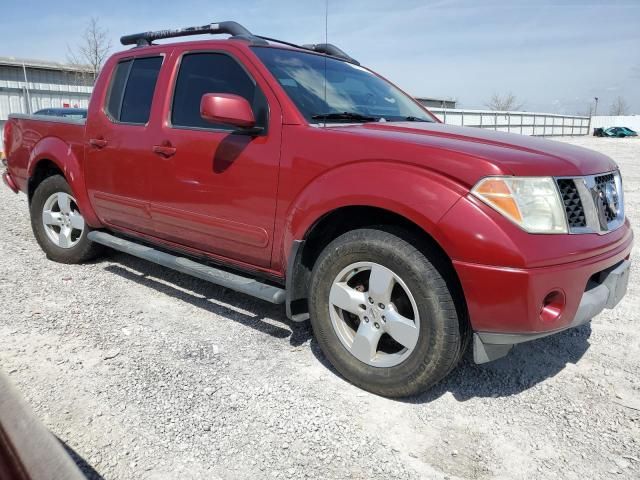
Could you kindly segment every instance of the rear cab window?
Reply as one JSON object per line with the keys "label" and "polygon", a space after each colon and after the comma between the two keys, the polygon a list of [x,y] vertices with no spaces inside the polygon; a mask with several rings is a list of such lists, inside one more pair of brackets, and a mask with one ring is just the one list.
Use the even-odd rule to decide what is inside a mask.
{"label": "rear cab window", "polygon": [[105,111],[112,121],[129,124],[140,125],[145,125],[149,120],[153,98],[157,81],[164,57],[158,54],[158,56],[146,57],[123,60],[116,65],[111,81],[105,107]]}

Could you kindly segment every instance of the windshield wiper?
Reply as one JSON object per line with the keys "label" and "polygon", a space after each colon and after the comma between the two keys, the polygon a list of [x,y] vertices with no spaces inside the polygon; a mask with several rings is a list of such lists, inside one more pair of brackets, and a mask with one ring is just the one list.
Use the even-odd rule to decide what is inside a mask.
{"label": "windshield wiper", "polygon": [[421,122],[433,123],[432,121],[427,119],[413,116],[408,116],[399,121]]}
{"label": "windshield wiper", "polygon": [[352,112],[330,112],[332,113],[315,114],[311,116],[312,119],[317,120],[345,120],[363,122],[368,122],[379,121],[379,117],[363,115],[358,113]]}

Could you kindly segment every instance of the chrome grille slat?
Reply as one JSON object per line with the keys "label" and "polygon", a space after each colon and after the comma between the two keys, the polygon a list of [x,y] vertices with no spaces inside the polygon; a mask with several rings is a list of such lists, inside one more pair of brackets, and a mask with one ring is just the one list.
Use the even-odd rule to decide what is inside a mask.
{"label": "chrome grille slat", "polygon": [[[607,174],[595,177],[595,185],[598,192],[599,196],[598,195],[600,206],[604,212],[607,223],[613,221],[616,217],[616,213],[609,208],[608,207],[603,199],[605,192],[607,184],[615,184],[614,174]],[[617,197],[615,202],[616,212],[619,207],[619,203]]]}
{"label": "chrome grille slat", "polygon": [[602,174],[580,177],[570,177],[556,178],[556,182],[565,210],[569,232],[573,234],[592,233],[605,234],[616,229],[624,223],[624,204],[621,178],[619,172],[615,171]]}

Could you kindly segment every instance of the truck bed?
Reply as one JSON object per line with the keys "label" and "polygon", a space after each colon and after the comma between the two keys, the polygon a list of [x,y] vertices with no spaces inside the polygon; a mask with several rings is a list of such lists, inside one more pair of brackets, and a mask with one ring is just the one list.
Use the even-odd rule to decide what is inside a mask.
{"label": "truck bed", "polygon": [[[5,156],[9,159],[8,170],[20,190],[27,192],[27,182],[29,175],[29,167],[35,159],[39,159],[47,152],[52,152],[51,146],[55,145],[57,150],[63,149],[69,151],[79,159],[84,157],[85,128],[86,120],[40,115],[14,114],[10,116],[5,128],[6,144]],[[45,146],[43,142],[47,143],[47,148],[41,148]]]}

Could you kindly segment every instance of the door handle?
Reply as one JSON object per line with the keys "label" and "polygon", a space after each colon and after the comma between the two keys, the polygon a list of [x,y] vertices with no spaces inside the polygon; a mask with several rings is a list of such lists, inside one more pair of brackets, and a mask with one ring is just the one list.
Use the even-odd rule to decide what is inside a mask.
{"label": "door handle", "polygon": [[108,141],[102,138],[92,138],[90,139],[89,140],[89,144],[94,147],[100,149],[105,147],[108,143]]}
{"label": "door handle", "polygon": [[172,156],[176,153],[177,149],[170,145],[164,144],[162,145],[154,145],[152,149],[154,153],[155,153],[165,158],[168,158]]}

